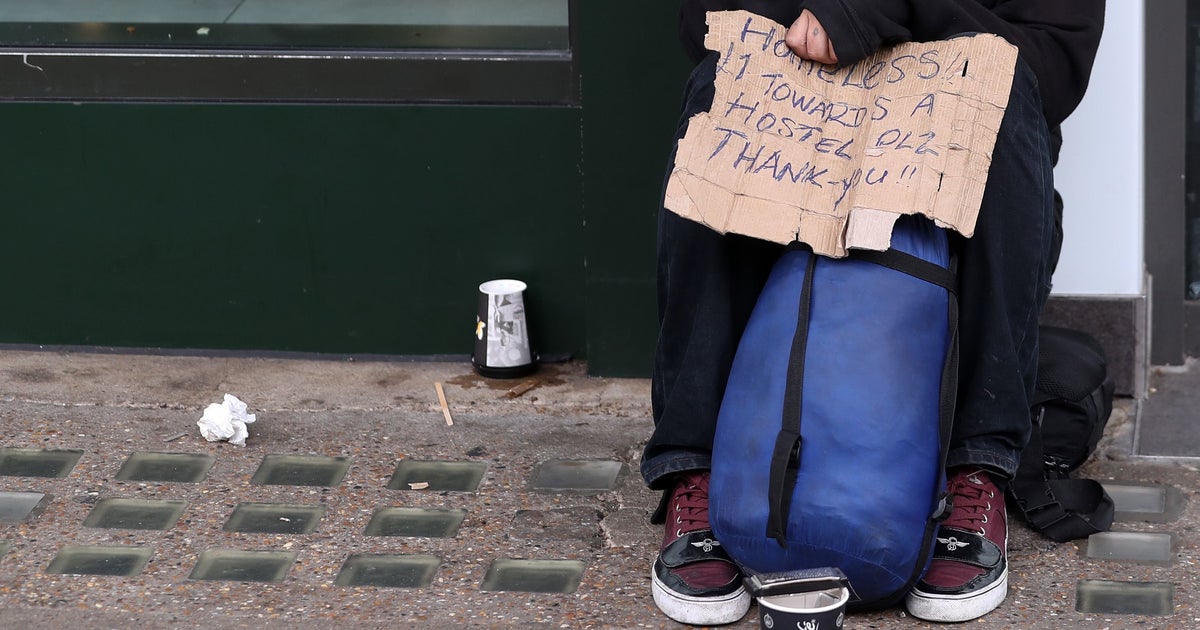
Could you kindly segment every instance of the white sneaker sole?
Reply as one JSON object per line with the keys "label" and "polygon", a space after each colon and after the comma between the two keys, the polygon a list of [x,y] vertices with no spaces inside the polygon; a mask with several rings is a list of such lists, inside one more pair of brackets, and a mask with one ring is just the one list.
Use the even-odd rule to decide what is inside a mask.
{"label": "white sneaker sole", "polygon": [[1007,596],[1007,567],[1001,577],[983,590],[961,595],[942,595],[916,591],[910,592],[906,598],[906,606],[911,615],[923,620],[939,622],[963,622],[981,617],[998,607]]}
{"label": "white sneaker sole", "polygon": [[744,617],[750,607],[751,597],[743,586],[730,594],[718,597],[696,597],[680,594],[670,590],[652,573],[652,589],[654,601],[660,610],[671,619],[681,623],[698,626],[728,624],[738,621]]}

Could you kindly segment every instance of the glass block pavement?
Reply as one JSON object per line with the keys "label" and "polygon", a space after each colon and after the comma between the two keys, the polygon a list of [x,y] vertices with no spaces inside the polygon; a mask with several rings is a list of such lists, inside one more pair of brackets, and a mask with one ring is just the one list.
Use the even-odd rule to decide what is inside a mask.
{"label": "glass block pavement", "polygon": [[203,454],[145,452],[134,452],[126,460],[114,478],[124,481],[197,483],[205,479],[215,460],[214,456]]}
{"label": "glass block pavement", "polygon": [[[438,555],[418,553],[349,553],[336,572],[335,586],[420,589],[430,588],[443,561]],[[328,510],[324,504],[252,502],[233,503],[221,530],[245,537],[246,547],[254,546],[254,540],[271,542],[278,536],[307,536],[317,531]],[[283,583],[298,559],[298,550],[231,547],[202,549],[187,577],[192,580]],[[581,561],[552,558],[493,558],[479,585],[479,590],[566,594],[577,591],[587,565]],[[103,496],[95,499],[82,524],[83,528],[169,532],[187,519],[188,501]],[[385,505],[376,507],[361,534],[365,537],[398,537],[420,539],[470,537],[462,531],[470,516],[467,509]],[[425,461],[400,459],[386,483],[386,490],[446,493],[478,493],[489,464],[476,461]],[[129,545],[70,545],[63,545],[43,572],[48,573],[124,577],[139,576],[154,555],[154,547]],[[327,488],[340,486],[353,462],[347,457],[266,454],[249,481],[252,486],[274,485]],[[195,484],[210,480],[214,457],[205,454],[150,452],[128,453],[114,478],[122,482]],[[551,460],[536,467],[526,485],[537,492],[602,492],[614,488],[623,464],[615,461]],[[0,448],[0,477],[65,478],[84,454],[82,450]],[[46,493],[0,491],[0,525],[34,522],[53,498]],[[12,551],[11,541],[0,539],[0,561]]]}
{"label": "glass block pavement", "polygon": [[33,517],[38,509],[44,507],[47,501],[47,497],[44,493],[32,492],[0,492],[0,524],[7,523],[18,523],[28,520]]}
{"label": "glass block pavement", "polygon": [[436,509],[389,507],[376,510],[364,531],[365,536],[428,537],[455,537],[466,515],[466,511],[459,509]]}
{"label": "glass block pavement", "polygon": [[620,462],[604,460],[594,461],[562,460],[552,460],[541,463],[536,470],[530,486],[533,490],[546,491],[562,491],[601,492],[614,487],[622,467]]}
{"label": "glass block pavement", "polygon": [[437,556],[426,555],[354,554],[348,558],[337,576],[335,583],[340,586],[366,586],[408,588],[424,588],[431,585],[441,560]]}
{"label": "glass block pavement", "polygon": [[459,492],[474,492],[479,486],[487,467],[486,463],[477,462],[427,461],[403,460],[398,463],[394,473],[387,487],[394,490],[414,490],[434,492],[444,491]]}
{"label": "glass block pavement", "polygon": [[104,546],[70,545],[63,548],[55,557],[46,569],[46,573],[117,576],[129,577],[141,573],[153,552],[150,548],[129,546]]}
{"label": "glass block pavement", "polygon": [[313,532],[325,512],[325,506],[263,503],[241,503],[236,508],[222,529],[228,532],[283,534],[308,534]]}
{"label": "glass block pavement", "polygon": [[[321,569],[337,588],[434,589],[445,561],[433,548],[424,553],[420,545],[451,537],[464,546],[472,544],[472,511],[464,508],[403,504],[407,500],[436,493],[452,506],[458,493],[487,493],[488,463],[477,461],[428,461],[401,459],[379,485],[387,504],[353,507],[367,521],[358,534],[365,538],[405,538],[403,553],[345,552],[336,565]],[[304,552],[304,537],[319,534],[322,520],[341,516],[319,500],[321,491],[340,486],[354,462],[348,457],[266,454],[249,480],[250,486],[297,486],[295,502],[228,501],[221,530],[233,537],[212,548],[199,549],[186,575],[189,580],[285,583]],[[1123,563],[1170,567],[1180,538],[1169,532],[1147,533],[1121,530],[1126,523],[1169,523],[1182,512],[1182,492],[1169,486],[1105,483],[1118,508],[1115,528],[1080,544],[1080,563]],[[0,488],[0,526],[16,527],[36,524],[51,503],[69,499],[27,489],[30,482],[67,478],[81,458],[97,456],[79,450],[0,448],[0,477],[21,478],[22,488]],[[588,568],[585,561],[552,557],[482,557],[486,571],[475,586],[478,590],[552,594],[576,593]],[[120,484],[92,500],[78,531],[137,530],[170,533],[188,523],[188,501],[122,497]],[[1079,579],[1075,593],[1077,612],[1113,615],[1174,615],[1175,585],[1164,582]],[[43,573],[90,576],[131,577],[140,575],[157,552],[152,544],[73,544],[68,540],[42,569]],[[527,470],[523,488],[532,493],[593,494],[614,490],[624,469],[618,460],[546,460]],[[137,452],[126,455],[114,480],[142,484],[196,484],[213,480],[213,456],[190,453]],[[11,529],[0,531],[0,562],[14,563],[11,558],[22,550]],[[522,513],[541,513],[513,507],[505,522],[519,530]]]}
{"label": "glass block pavement", "polygon": [[350,464],[350,458],[346,457],[267,455],[251,480],[251,484],[270,485],[288,485],[333,487],[340,484]]}
{"label": "glass block pavement", "polygon": [[1076,609],[1081,612],[1105,614],[1132,614],[1158,616],[1165,616],[1174,613],[1174,584],[1159,582],[1129,582],[1102,580],[1081,580],[1077,588]]}
{"label": "glass block pavement", "polygon": [[564,560],[495,559],[483,579],[482,590],[493,590],[556,593],[572,593],[577,589],[584,569],[583,562]]}
{"label": "glass block pavement", "polygon": [[232,549],[211,549],[202,553],[190,575],[190,579],[203,580],[220,580],[246,582],[282,582],[296,559],[297,554],[293,552],[253,550],[247,551]]}
{"label": "glass block pavement", "polygon": [[67,476],[83,454],[83,450],[65,449],[0,448],[0,476],[25,477],[62,478]]}
{"label": "glass block pavement", "polygon": [[107,498],[99,501],[84,521],[84,527],[123,529],[168,530],[176,523],[187,504],[185,501],[171,500],[148,500],[113,498]]}
{"label": "glass block pavement", "polygon": [[1086,557],[1093,559],[1123,561],[1167,567],[1171,565],[1175,545],[1174,536],[1169,533],[1114,531],[1093,534],[1082,547]]}
{"label": "glass block pavement", "polygon": [[1183,509],[1182,493],[1178,488],[1154,484],[1131,484],[1111,482],[1104,482],[1103,487],[1114,501],[1116,521],[1140,521],[1158,523],[1170,522],[1180,517]]}

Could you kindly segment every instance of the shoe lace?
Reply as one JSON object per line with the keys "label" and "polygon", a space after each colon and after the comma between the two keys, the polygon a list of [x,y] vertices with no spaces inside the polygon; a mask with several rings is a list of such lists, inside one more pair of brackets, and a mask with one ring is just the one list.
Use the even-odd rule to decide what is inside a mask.
{"label": "shoe lace", "polygon": [[989,514],[993,509],[993,503],[996,499],[994,486],[984,481],[983,472],[978,471],[967,474],[960,474],[951,478],[948,490],[952,500],[953,508],[944,525],[971,531],[977,531],[982,535],[986,535],[985,525],[989,523]]}
{"label": "shoe lace", "polygon": [[686,532],[709,528],[708,512],[709,482],[709,474],[695,474],[685,476],[677,487],[673,499],[673,512],[675,516],[676,530],[676,537],[681,536]]}

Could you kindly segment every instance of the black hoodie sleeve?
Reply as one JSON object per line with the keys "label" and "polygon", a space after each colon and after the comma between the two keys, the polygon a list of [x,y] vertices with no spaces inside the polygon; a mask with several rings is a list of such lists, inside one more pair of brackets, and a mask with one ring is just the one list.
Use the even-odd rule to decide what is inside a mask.
{"label": "black hoodie sleeve", "polygon": [[981,32],[999,35],[1018,47],[1022,56],[1037,76],[1047,122],[1052,128],[1061,123],[1078,105],[1086,90],[1103,26],[1105,2],[1100,0],[800,0],[800,9],[810,9],[828,33],[841,65],[849,65],[873,53],[882,46],[907,41],[932,41],[967,32]]}

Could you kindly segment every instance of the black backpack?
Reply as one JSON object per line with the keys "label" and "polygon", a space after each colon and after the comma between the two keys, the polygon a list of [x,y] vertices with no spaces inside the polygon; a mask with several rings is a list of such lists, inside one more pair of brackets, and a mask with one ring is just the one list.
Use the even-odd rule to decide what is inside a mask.
{"label": "black backpack", "polygon": [[1096,449],[1112,410],[1114,383],[1108,374],[1106,358],[1100,344],[1091,336],[1080,331],[1043,325],[1040,329],[1038,375],[1032,408],[1033,430],[1014,479],[1010,482],[1008,494],[1033,529],[1058,542],[1065,542],[1110,529],[1114,514],[1114,503],[1100,483],[1089,479],[1072,479],[1069,474],[1082,466]]}

